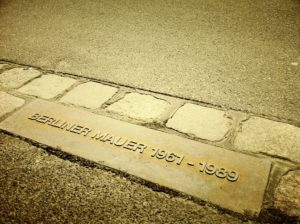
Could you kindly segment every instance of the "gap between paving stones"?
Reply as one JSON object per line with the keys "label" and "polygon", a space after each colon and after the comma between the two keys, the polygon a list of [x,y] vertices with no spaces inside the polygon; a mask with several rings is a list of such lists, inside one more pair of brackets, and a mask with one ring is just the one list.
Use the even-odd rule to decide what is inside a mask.
{"label": "gap between paving stones", "polygon": [[237,108],[225,107],[221,105],[219,105],[208,103],[203,101],[191,100],[191,99],[179,96],[174,96],[170,94],[164,94],[157,92],[127,85],[112,82],[90,78],[83,77],[79,75],[75,74],[60,72],[54,71],[56,70],[43,69],[42,67],[32,66],[12,61],[2,59],[0,62],[1,63],[12,66],[14,66],[9,68],[11,68],[15,67],[34,68],[48,74],[55,74],[61,76],[74,78],[78,80],[82,80],[84,82],[92,81],[115,87],[120,87],[125,88],[132,91],[132,90],[144,92],[147,94],[163,96],[164,97],[168,97],[175,98],[198,105],[199,105],[216,109],[227,110],[244,113],[249,115],[250,116],[256,116],[264,118],[271,120],[289,124],[293,125],[297,127],[300,127],[300,122],[295,121],[290,119],[285,119],[280,117],[267,115],[263,114],[257,114],[247,111],[242,110]]}
{"label": "gap between paving stones", "polygon": [[[102,81],[88,79],[73,75],[61,73],[54,73],[50,71],[51,74],[55,74],[59,76],[75,78],[78,81],[57,96],[48,101],[57,101],[78,86],[84,83],[91,81],[118,88],[117,93],[99,108],[95,109],[90,109],[72,105],[72,106],[80,108],[94,113],[112,117],[148,127],[169,133],[178,135],[196,140],[213,145],[219,146],[230,150],[234,149],[233,144],[239,131],[238,129],[246,122],[254,116],[253,114],[248,114],[237,111],[229,110],[224,110],[232,116],[233,120],[232,128],[220,142],[209,141],[176,131],[166,128],[165,126],[169,118],[173,116],[177,111],[182,106],[186,103],[191,103],[209,108],[220,109],[220,107],[218,107],[197,102],[169,96],[138,89],[139,90],[133,89],[130,87],[122,86],[106,82],[100,82]],[[122,99],[127,93],[137,92],[146,95],[151,95],[156,98],[167,100],[165,101],[175,100],[177,104],[167,114],[159,123],[148,123],[126,117],[127,116],[112,113],[104,110],[109,106]],[[257,157],[262,157],[270,159],[273,163],[268,186],[266,189],[266,197],[272,198],[276,187],[280,180],[281,176],[291,170],[295,170],[300,169],[300,165],[283,157],[261,153],[248,152],[242,151],[244,154],[248,154]],[[4,91],[14,96],[25,99],[25,105],[34,99],[39,97],[22,94],[15,89],[5,88],[2,87]],[[0,71],[2,72],[15,67],[21,67],[18,65],[10,65]],[[0,120],[3,120],[15,111],[14,109],[13,111],[5,115]],[[268,200],[263,203],[268,207],[270,206],[270,200]],[[47,74],[50,72],[41,70],[40,78],[43,74]],[[31,82],[34,78],[23,84],[25,85]]]}

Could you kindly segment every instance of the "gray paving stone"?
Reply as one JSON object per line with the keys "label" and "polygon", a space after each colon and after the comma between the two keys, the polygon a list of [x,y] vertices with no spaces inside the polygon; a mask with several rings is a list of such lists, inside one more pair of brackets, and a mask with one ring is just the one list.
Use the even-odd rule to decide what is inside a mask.
{"label": "gray paving stone", "polygon": [[46,99],[50,99],[57,96],[70,87],[76,82],[76,80],[71,78],[54,75],[48,74],[50,75],[44,75],[41,77],[36,79],[24,86],[17,90],[19,91],[19,92],[27,94],[32,95]]}
{"label": "gray paving stone", "polygon": [[241,129],[236,138],[234,144],[236,149],[254,152],[261,152],[273,155],[290,159],[290,160],[300,162],[300,128],[287,124],[256,117],[253,117],[243,123]]}
{"label": "gray paving stone", "polygon": [[25,102],[23,99],[13,96],[4,92],[0,91],[0,117],[10,112],[11,112],[17,108],[22,106]]}
{"label": "gray paving stone", "polygon": [[291,216],[296,216],[300,217],[300,170],[296,170],[298,171],[292,171],[287,174],[288,175],[283,176],[275,192],[274,206],[278,209],[279,209],[283,212]]}
{"label": "gray paving stone", "polygon": [[25,83],[29,81],[34,78],[38,77],[40,74],[39,70],[31,69],[18,68],[15,68],[5,71],[1,74],[0,75],[0,85],[9,88],[18,88],[22,86]]}
{"label": "gray paving stone", "polygon": [[113,104],[108,107],[107,106],[107,110],[136,119],[149,122],[156,121],[167,111],[171,104],[164,100],[156,98],[150,95],[141,94],[137,93],[128,93],[124,98]]}
{"label": "gray paving stone", "polygon": [[224,111],[214,109],[188,103],[187,103],[176,111],[176,112],[171,119],[169,119],[166,125],[168,127],[179,131],[180,132],[194,135],[199,138],[208,140],[213,141],[217,141],[222,139],[231,128],[231,119],[229,119]]}
{"label": "gray paving stone", "polygon": [[60,102],[69,103],[76,105],[81,106],[88,108],[95,109],[99,107],[106,101],[110,99],[118,90],[118,89],[110,86],[99,84],[101,83],[90,82],[79,85],[75,88],[66,94],[60,101]]}

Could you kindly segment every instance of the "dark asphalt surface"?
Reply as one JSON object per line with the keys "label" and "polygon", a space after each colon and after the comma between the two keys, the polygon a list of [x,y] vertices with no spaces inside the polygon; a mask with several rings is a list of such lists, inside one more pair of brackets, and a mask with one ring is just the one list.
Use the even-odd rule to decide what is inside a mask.
{"label": "dark asphalt surface", "polygon": [[17,0],[0,0],[0,59],[8,60],[76,74],[93,78],[188,98],[230,108],[287,119],[300,123],[300,56],[299,52],[300,4],[299,0],[247,0],[243,1],[231,0],[214,0],[210,1],[198,0],[156,0],[152,1],[124,0],[103,0],[99,1],[91,0],[80,1],[68,0],[63,1]]}
{"label": "dark asphalt surface", "polygon": [[178,197],[174,197],[162,192],[157,192],[138,183],[133,182],[119,175],[97,168],[86,167],[70,161],[61,159],[23,141],[0,133],[0,223],[81,223],[102,223],[106,224],[115,223],[126,223],[130,224],[137,223],[151,223],[155,224],[164,223],[216,224],[227,223],[233,224],[238,223],[255,223],[251,221],[242,221],[237,218],[205,205],[200,205],[188,200]]}

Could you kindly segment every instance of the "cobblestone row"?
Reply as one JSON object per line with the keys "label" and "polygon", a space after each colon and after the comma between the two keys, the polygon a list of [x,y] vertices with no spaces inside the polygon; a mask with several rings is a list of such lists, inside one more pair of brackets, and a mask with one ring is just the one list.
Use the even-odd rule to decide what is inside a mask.
{"label": "cobblestone row", "polygon": [[[245,113],[246,120],[238,120],[230,110],[213,107],[190,101],[153,93],[105,83],[98,83],[90,80],[78,78],[63,74],[57,74],[28,67],[1,63],[0,68],[0,117],[8,114],[25,104],[25,99],[30,100],[36,97],[84,108],[110,116],[120,118],[130,122],[157,127],[161,130],[219,146],[257,156],[265,156],[273,161],[287,161],[292,169],[300,169],[300,128],[294,125],[280,122]],[[299,187],[299,171],[282,176],[282,180],[276,189],[267,189],[275,192],[274,196],[275,208],[291,216],[300,216],[300,195],[298,191]],[[237,120],[239,125],[233,125]],[[175,99],[178,104],[173,104]],[[123,97],[119,97],[121,91]]]}

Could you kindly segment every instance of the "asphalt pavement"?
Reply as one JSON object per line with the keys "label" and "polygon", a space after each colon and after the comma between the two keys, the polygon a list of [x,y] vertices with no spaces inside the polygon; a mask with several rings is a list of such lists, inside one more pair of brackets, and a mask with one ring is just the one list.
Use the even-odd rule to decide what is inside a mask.
{"label": "asphalt pavement", "polygon": [[91,0],[80,1],[68,0],[62,1],[16,0],[0,0],[0,59],[70,73],[143,89],[174,95],[207,103],[261,115],[273,116],[300,123],[300,56],[299,52],[300,4],[298,0],[271,0],[267,1],[253,0],[238,1],[230,0],[214,0],[210,1],[198,0],[159,0],[149,1],[127,0],[103,0],[99,1]]}

